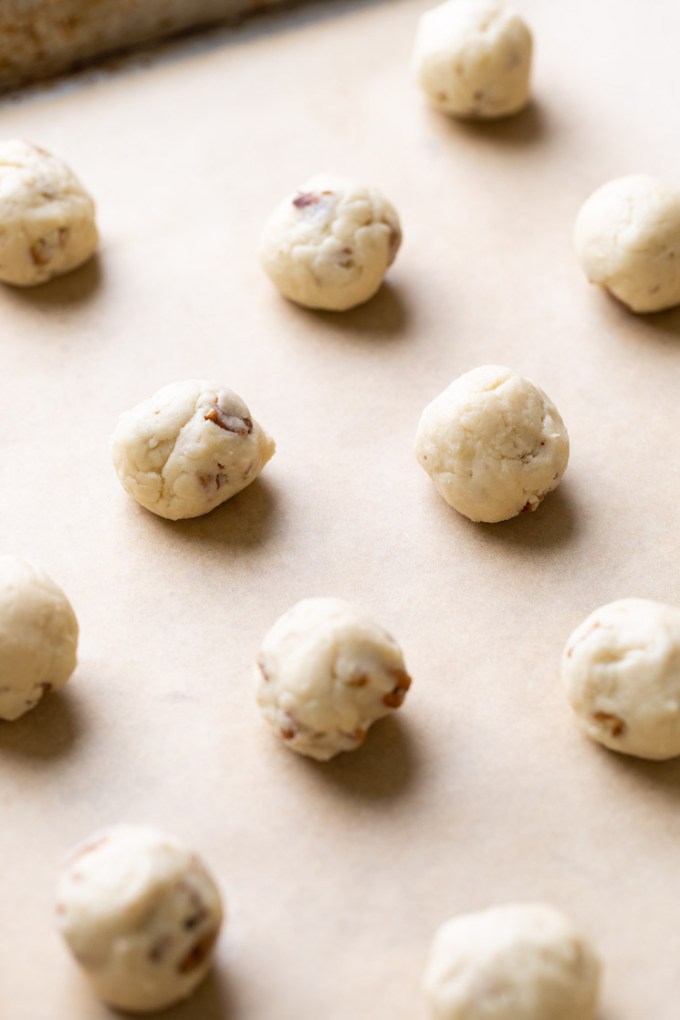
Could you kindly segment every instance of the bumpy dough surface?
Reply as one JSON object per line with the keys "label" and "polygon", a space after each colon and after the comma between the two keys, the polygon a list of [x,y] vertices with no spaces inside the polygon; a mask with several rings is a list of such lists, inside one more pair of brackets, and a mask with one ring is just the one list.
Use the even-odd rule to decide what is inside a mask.
{"label": "bumpy dough surface", "polygon": [[73,172],[62,160],[30,142],[14,139],[0,142],[0,280],[19,286],[36,285],[74,269],[92,256],[98,244],[94,202]]}
{"label": "bumpy dough surface", "polygon": [[353,750],[362,744],[371,724],[401,706],[411,683],[400,648],[388,632],[366,613],[349,602],[335,598],[308,598],[296,604],[277,620],[264,639],[258,660],[257,701],[267,722],[293,750],[319,760],[328,760],[339,752]]}
{"label": "bumpy dough surface", "polygon": [[21,558],[3,554],[0,558],[0,719],[15,720],[35,706],[46,692],[62,689],[75,669],[78,638],[78,624],[73,610],[63,591],[41,570]]}
{"label": "bumpy dough surface", "polygon": [[600,188],[584,203],[577,217],[574,234],[574,242],[578,258],[588,279],[607,290],[635,313],[656,312],[680,304],[680,188],[646,175],[631,175],[611,181]]}
{"label": "bumpy dough surface", "polygon": [[444,925],[437,932],[431,949],[424,980],[424,988],[433,1020],[595,1020],[599,995],[600,965],[593,951],[568,918],[552,907],[539,904],[511,904],[457,917]]}
{"label": "bumpy dough surface", "polygon": [[434,106],[446,113],[465,118],[497,118],[516,113],[529,101],[532,48],[532,36],[526,24],[516,12],[495,0],[448,0],[421,16],[415,44],[414,67],[417,80]]}
{"label": "bumpy dough surface", "polygon": [[207,513],[240,491],[256,479],[275,450],[275,443],[251,416],[248,407],[234,392],[211,382],[189,380],[168,385],[120,417],[112,441],[113,460],[119,478],[126,491],[144,507],[162,517],[174,520],[194,517]]}
{"label": "bumpy dough surface", "polygon": [[223,912],[219,890],[200,860],[173,837],[146,826],[120,825],[98,832],[70,852],[59,878],[57,894],[57,915],[59,927],[72,953],[89,978],[101,999],[110,1005],[134,1012],[157,1011],[187,997],[203,979],[211,965],[212,951],[222,923]]}
{"label": "bumpy dough surface", "polygon": [[402,237],[398,216],[393,206],[376,190],[337,176],[317,175],[309,180],[296,192],[290,195],[276,208],[265,226],[260,243],[260,259],[265,270],[282,294],[291,300],[306,307],[330,310],[346,310],[369,300],[379,288],[386,272],[396,256]]}
{"label": "bumpy dough surface", "polygon": [[582,727],[588,736],[611,749],[644,758],[661,760],[680,755],[680,608],[644,599],[625,599],[599,607],[572,633],[566,645],[562,660],[562,676],[568,699]]}
{"label": "bumpy dough surface", "polygon": [[421,417],[416,436],[416,452],[419,463],[431,477],[438,492],[452,506],[474,522],[499,522],[536,509],[546,494],[556,488],[567,466],[569,450],[568,436],[562,419],[549,398],[534,384],[509,369],[498,366],[482,366],[459,377],[426,407]]}

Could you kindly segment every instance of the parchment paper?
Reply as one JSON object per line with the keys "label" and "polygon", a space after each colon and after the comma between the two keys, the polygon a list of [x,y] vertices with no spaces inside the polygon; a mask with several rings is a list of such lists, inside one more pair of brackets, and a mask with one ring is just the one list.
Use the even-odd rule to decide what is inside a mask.
{"label": "parchment paper", "polygon": [[[581,736],[559,687],[558,662],[568,634],[596,605],[629,595],[679,602],[680,311],[635,318],[586,283],[571,250],[572,221],[583,199],[606,179],[636,170],[677,177],[679,7],[670,0],[649,7],[630,0],[521,1],[536,36],[535,104],[519,117],[496,125],[459,125],[430,112],[409,77],[410,48],[422,0],[309,9],[161,53],[151,64],[37,93],[0,108],[1,134],[30,137],[67,158],[98,199],[103,241],[98,261],[40,290],[0,292],[0,531],[2,547],[41,563],[73,600],[82,628],[80,664],[68,688],[15,724],[0,724],[2,931],[0,1017],[4,1020],[102,1020],[106,1017],[62,945],[52,919],[57,863],[70,845],[100,826],[125,820],[163,826],[192,844],[216,872],[231,911],[213,977],[191,1002],[167,1014],[177,1020],[423,1020],[420,975],[434,928],[455,913],[511,900],[547,900],[570,912],[597,945],[606,965],[602,1020],[677,1020],[679,1013],[680,763],[642,763],[606,752]],[[398,719],[377,724],[363,750],[323,766],[293,756],[266,729],[254,704],[252,666],[263,632],[295,600],[316,593],[348,597],[372,610],[401,641],[415,684]],[[547,389],[571,431],[572,459],[563,484],[536,513],[499,526],[472,525],[440,501],[412,454],[413,433],[423,406],[458,374],[480,363],[509,364]],[[108,439],[119,413],[171,380],[205,376],[234,387],[278,442],[278,453],[259,481],[209,517],[179,524],[156,519],[124,496],[109,461]],[[281,195],[324,168],[377,184],[402,215],[406,241],[385,287],[369,305],[344,315],[308,313],[283,301],[260,271],[254,253],[262,222]]]}

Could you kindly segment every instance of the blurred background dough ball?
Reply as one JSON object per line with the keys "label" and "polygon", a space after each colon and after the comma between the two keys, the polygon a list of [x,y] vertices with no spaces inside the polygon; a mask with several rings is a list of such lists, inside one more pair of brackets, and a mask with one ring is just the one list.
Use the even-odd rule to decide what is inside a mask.
{"label": "blurred background dough ball", "polygon": [[328,760],[339,752],[353,750],[362,744],[371,725],[401,706],[411,683],[400,648],[390,634],[365,611],[339,598],[308,598],[296,604],[280,617],[265,636],[258,659],[257,701],[266,721],[291,749],[318,760]]}
{"label": "blurred background dough ball", "polygon": [[163,1009],[188,996],[204,978],[210,965],[224,914],[219,890],[201,861],[178,840],[149,826],[119,825],[98,832],[71,851],[60,874],[57,892],[57,919],[63,937],[101,999],[109,1005],[134,1012],[148,1012]]}
{"label": "blurred background dough ball", "polygon": [[575,223],[574,240],[577,256],[588,279],[608,291],[635,313],[654,312],[680,304],[680,187],[647,175],[631,175],[613,180],[596,190],[581,207]]}
{"label": "blurred background dough ball", "polygon": [[0,142],[0,281],[21,286],[36,285],[76,268],[90,258],[98,244],[94,202],[73,172],[62,160],[36,145],[24,140],[11,139]]}
{"label": "blurred background dough ball", "polygon": [[419,422],[416,438],[416,453],[419,463],[430,476],[439,494],[456,510],[475,522],[499,522],[536,509],[547,494],[556,488],[567,466],[569,451],[568,434],[557,409],[542,390],[515,372],[500,366],[481,366],[462,375],[426,407]]}
{"label": "blurred background dough ball", "polygon": [[424,980],[424,989],[432,1020],[595,1020],[598,1007],[601,965],[590,945],[566,916],[551,906],[530,903],[505,905],[456,917],[437,930],[429,955]]}
{"label": "blurred background dough ball", "polygon": [[63,591],[41,570],[25,560],[13,555],[1,555],[0,560],[0,719],[15,720],[35,706],[46,692],[62,689],[75,669],[78,638],[78,624],[73,610]]}
{"label": "blurred background dough ball", "polygon": [[195,517],[209,512],[252,483],[275,452],[275,442],[251,416],[248,406],[236,393],[216,383],[199,380],[187,380],[166,386],[120,417],[112,438],[112,450],[114,465],[123,488],[140,504],[157,515],[173,520]]}
{"label": "blurred background dough ball", "polygon": [[266,272],[283,295],[296,303],[311,308],[331,310],[345,310],[368,301],[377,291],[400,246],[402,234],[396,210],[377,190],[338,176],[316,175],[291,194],[274,210],[263,231],[260,244],[260,260]]}
{"label": "blurred background dough ball", "polygon": [[529,102],[532,49],[532,36],[525,22],[515,11],[495,0],[448,0],[421,15],[415,43],[414,66],[416,77],[432,104],[443,112],[464,118],[495,118],[507,116],[520,110]]}
{"label": "blurred background dough ball", "polygon": [[581,726],[588,736],[611,749],[643,758],[662,760],[680,755],[680,608],[650,600],[624,599],[600,607],[588,616],[569,638],[562,659],[562,676],[568,698]]}

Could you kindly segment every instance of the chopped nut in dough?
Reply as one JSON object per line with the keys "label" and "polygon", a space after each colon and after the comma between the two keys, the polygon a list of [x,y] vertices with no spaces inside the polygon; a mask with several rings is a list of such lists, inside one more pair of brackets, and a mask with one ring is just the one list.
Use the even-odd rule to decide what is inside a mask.
{"label": "chopped nut in dough", "polygon": [[680,304],[680,187],[647,175],[631,175],[610,181],[592,194],[581,208],[575,224],[574,239],[577,256],[588,279],[605,289],[635,313],[655,312]]}
{"label": "chopped nut in dough", "polygon": [[589,615],[569,637],[562,659],[562,676],[568,698],[581,726],[588,736],[611,749],[643,758],[662,760],[680,755],[680,607],[643,599],[624,599],[602,606]]}
{"label": "chopped nut in dough", "polygon": [[421,15],[415,46],[414,67],[417,79],[433,105],[443,112],[464,118],[497,118],[516,113],[526,105],[529,99],[532,46],[532,36],[523,19],[512,9],[495,0],[448,0]]}
{"label": "chopped nut in dough", "polygon": [[12,139],[0,142],[0,281],[20,286],[36,285],[76,268],[92,256],[98,244],[94,202],[73,172],[62,160],[28,141]]}
{"label": "chopped nut in dough", "polygon": [[510,904],[456,917],[439,928],[433,941],[424,978],[424,989],[432,1020],[595,1020],[598,1007],[601,965],[589,944],[566,916],[552,907],[540,904]]}
{"label": "chopped nut in dough", "polygon": [[400,648],[388,632],[366,613],[349,602],[335,598],[308,598],[298,603],[281,616],[265,636],[258,660],[257,700],[267,722],[290,748],[318,760],[327,760],[342,751],[354,750],[362,744],[372,723],[401,706],[411,683]]}
{"label": "chopped nut in dough", "polygon": [[331,310],[346,310],[369,300],[379,288],[386,272],[396,256],[402,237],[398,216],[393,206],[376,190],[339,177],[319,175],[309,180],[296,192],[290,195],[276,208],[265,226],[260,243],[260,260],[266,272],[284,296],[306,307]]}
{"label": "chopped nut in dough", "polygon": [[275,443],[252,417],[246,404],[232,391],[211,382],[189,380],[169,385],[121,416],[113,436],[112,446],[114,463],[120,480],[126,491],[144,507],[160,516],[173,520],[194,517],[207,513],[246,487],[257,478],[275,450]]}
{"label": "chopped nut in dough", "polygon": [[66,684],[76,666],[78,626],[72,607],[61,589],[43,572],[27,561],[12,555],[1,555],[0,560],[0,719],[15,720],[35,706],[46,692],[58,690]]}
{"label": "chopped nut in dough", "polygon": [[474,522],[499,522],[536,509],[546,495],[556,488],[567,466],[569,445],[566,429],[557,409],[542,390],[510,369],[498,366],[482,366],[459,377],[426,407],[421,417],[416,436],[416,452],[419,463],[431,477],[438,492],[453,507]]}
{"label": "chopped nut in dough", "polygon": [[101,999],[110,1006],[135,1012],[149,1012],[163,1009],[190,995],[208,972],[223,918],[223,909],[219,890],[200,859],[174,838],[148,826],[120,825],[99,831],[71,851],[62,869],[57,890],[57,919],[63,937]]}

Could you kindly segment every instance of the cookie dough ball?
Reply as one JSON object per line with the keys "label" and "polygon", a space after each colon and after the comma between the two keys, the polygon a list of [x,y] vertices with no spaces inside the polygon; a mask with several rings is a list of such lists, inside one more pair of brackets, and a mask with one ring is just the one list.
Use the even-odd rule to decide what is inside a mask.
{"label": "cookie dough ball", "polygon": [[354,750],[362,744],[371,724],[401,706],[411,683],[400,648],[388,632],[366,613],[350,603],[336,598],[308,598],[298,603],[280,617],[265,637],[258,660],[257,701],[267,722],[293,750],[318,760],[327,760],[342,751]]}
{"label": "cookie dough ball", "polygon": [[661,760],[680,755],[680,608],[644,599],[624,599],[598,608],[572,633],[566,645],[562,660],[562,676],[568,698],[581,726],[588,736],[611,749],[643,758]]}
{"label": "cookie dough ball", "polygon": [[611,181],[597,190],[582,206],[575,223],[574,240],[577,256],[589,281],[604,288],[635,313],[654,312],[680,304],[680,189],[648,175],[631,175]]}
{"label": "cookie dough ball", "polygon": [[162,517],[174,520],[199,516],[207,513],[233,496],[255,480],[275,451],[275,443],[254,419],[244,401],[232,391],[211,382],[189,380],[169,385],[121,416],[113,436],[112,445],[114,465],[124,489],[145,508]]}
{"label": "cookie dough ball", "polygon": [[552,907],[539,904],[517,904],[498,907],[457,917],[442,926],[437,932],[431,949],[424,980],[424,988],[433,1020],[596,1020],[601,965],[593,951],[568,918]]}
{"label": "cookie dough ball", "polygon": [[331,310],[345,310],[368,301],[378,290],[387,270],[394,260],[401,242],[400,224],[395,208],[376,190],[340,177],[319,175],[310,179],[296,192],[288,196],[274,211],[264,229],[260,245],[260,258],[264,269],[284,296],[301,305],[311,308]]}
{"label": "cookie dough ball", "polygon": [[0,281],[21,286],[36,285],[76,268],[92,256],[98,244],[94,202],[70,168],[56,156],[27,141],[13,139],[0,142]]}
{"label": "cookie dough ball", "polygon": [[518,14],[495,0],[448,0],[421,16],[415,45],[414,66],[417,79],[433,105],[446,113],[465,118],[497,118],[516,113],[529,101],[532,48],[532,36],[526,24]]}
{"label": "cookie dough ball", "polygon": [[536,509],[546,495],[557,486],[567,466],[569,447],[567,432],[558,411],[545,393],[528,380],[507,368],[496,366],[483,366],[466,373],[457,379],[425,408],[417,430],[416,452],[419,463],[431,477],[438,492],[453,507],[474,522],[499,522]]}
{"label": "cookie dough ball", "polygon": [[99,832],[72,850],[66,861],[57,884],[57,921],[67,944],[102,1000],[111,1006],[135,1012],[148,1012],[162,1009],[190,995],[207,973],[224,914],[218,889],[201,861],[175,838],[146,826],[120,825]]}
{"label": "cookie dough ball", "polygon": [[63,688],[75,669],[78,637],[78,624],[73,610],[63,591],[43,572],[25,560],[13,555],[1,555],[0,560],[0,719],[15,720],[34,707],[45,693]]}

